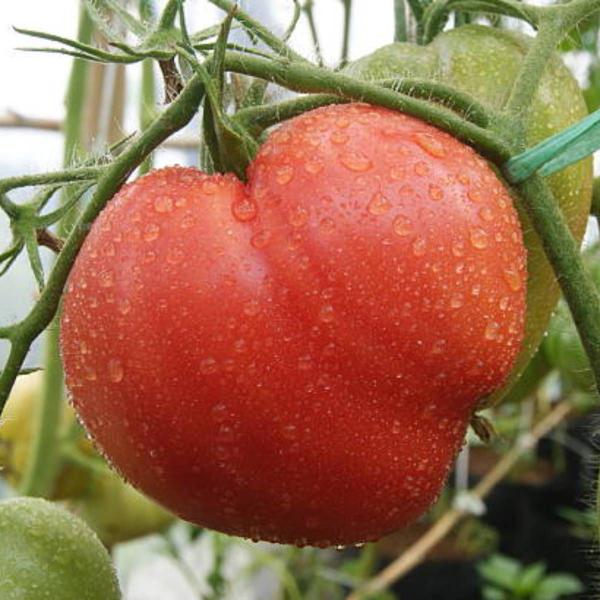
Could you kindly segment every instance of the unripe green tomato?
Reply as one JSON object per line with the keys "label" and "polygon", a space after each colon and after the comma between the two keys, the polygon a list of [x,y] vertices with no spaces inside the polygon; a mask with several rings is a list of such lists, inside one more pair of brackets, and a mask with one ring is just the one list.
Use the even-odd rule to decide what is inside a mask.
{"label": "unripe green tomato", "polygon": [[[59,472],[51,495],[52,499],[69,500],[69,508],[82,517],[94,530],[107,546],[161,530],[173,520],[174,516],[135,490],[107,468],[105,473],[92,471],[84,467],[65,461]],[[14,488],[18,488],[25,472],[30,454],[35,416],[40,403],[43,383],[43,372],[37,372],[18,377],[0,419],[0,464],[2,477]],[[75,422],[75,413],[65,400],[63,407],[59,435],[63,435]],[[91,458],[99,458],[90,441],[82,433],[77,442],[78,451]]]}
{"label": "unripe green tomato", "polygon": [[72,514],[50,502],[35,498],[18,498],[0,501],[0,599],[5,600],[117,600],[121,597],[116,576],[108,553],[93,531]]}
{"label": "unripe green tomato", "polygon": [[[548,361],[554,368],[558,369],[563,377],[572,385],[585,392],[589,392],[595,389],[595,383],[588,359],[573,321],[568,307],[565,301],[561,300],[550,322],[547,334],[543,341],[542,348]],[[597,249],[584,256],[584,263],[597,288],[600,288],[600,251]]]}
{"label": "unripe green tomato", "polygon": [[[6,481],[14,488],[18,488],[25,473],[29,459],[34,426],[40,403],[43,385],[43,372],[37,371],[17,378],[0,418],[0,472]],[[84,491],[88,483],[89,474],[86,469],[72,464],[64,464],[58,474],[51,495],[52,499],[62,499],[79,495]],[[75,417],[73,410],[65,400],[62,407],[59,435],[63,434],[74,425]],[[91,447],[82,434],[82,444]]]}
{"label": "unripe green tomato", "polygon": [[[500,109],[505,106],[523,58],[531,43],[531,38],[517,33],[476,25],[469,25],[440,34],[427,46],[417,48],[408,44],[398,43],[389,45],[349,65],[345,72],[364,79],[382,79],[404,76],[436,79],[472,95],[489,108]],[[559,296],[559,287],[539,239],[522,207],[517,203],[528,251],[528,282],[526,335],[519,358],[505,386],[489,398],[490,404],[502,400],[523,371],[539,345]],[[564,129],[587,115],[587,109],[581,92],[574,78],[556,54],[550,61],[531,104],[527,127],[527,141],[530,146]],[[591,200],[592,172],[592,159],[586,159],[547,178],[549,185],[575,237],[580,241],[584,233]]]}
{"label": "unripe green tomato", "polygon": [[115,474],[107,470],[107,474],[96,473],[92,476],[88,489],[85,495],[69,502],[69,508],[86,522],[97,534],[104,544],[110,547],[114,544],[162,530],[172,523],[174,519],[173,515],[126,483]]}

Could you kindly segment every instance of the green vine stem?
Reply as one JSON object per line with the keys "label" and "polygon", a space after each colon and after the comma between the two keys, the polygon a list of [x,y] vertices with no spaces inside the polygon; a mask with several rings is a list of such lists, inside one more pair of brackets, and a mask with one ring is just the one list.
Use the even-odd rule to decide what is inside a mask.
{"label": "green vine stem", "polygon": [[324,64],[320,41],[314,17],[313,8],[314,0],[306,0],[303,5],[302,9],[306,17],[310,32],[316,59],[319,66],[323,66]]}
{"label": "green vine stem", "polygon": [[[496,134],[465,120],[450,110],[439,105],[390,90],[378,85],[357,80],[344,74],[325,70],[311,64],[265,59],[229,51],[225,57],[225,66],[226,70],[262,78],[298,92],[325,93],[336,95],[347,100],[362,101],[404,112],[427,121],[451,133],[460,139],[474,145],[484,156],[502,165],[511,155],[511,150]],[[446,88],[448,95],[452,93],[451,88]],[[432,86],[439,90],[442,84]]]}
{"label": "green vine stem", "polygon": [[[155,107],[156,99],[154,69],[154,60],[147,59],[142,62],[141,90],[139,109],[139,115],[140,131],[145,131],[150,125],[155,117]],[[153,5],[152,0],[139,0],[139,11],[142,22],[147,23],[151,22],[154,16]],[[150,154],[140,166],[139,171],[140,176],[146,173],[152,168],[153,161]]]}
{"label": "green vine stem", "polygon": [[[100,174],[95,192],[90,201],[80,216],[57,259],[46,286],[30,313],[22,321],[10,326],[0,328],[0,336],[8,339],[11,343],[10,353],[0,377],[0,412],[3,407],[31,344],[51,322],[57,310],[65,283],[72,265],[92,223],[105,205],[148,154],[171,135],[186,125],[194,116],[203,97],[204,89],[198,77],[194,76],[189,81],[180,94],[161,115],[157,117],[150,127],[135,139],[114,162],[96,170],[96,175]],[[30,185],[32,180],[41,183],[49,183],[71,180],[63,174],[56,174],[32,176],[28,178],[13,178],[11,184],[14,188],[20,185]]]}
{"label": "green vine stem", "polygon": [[[58,432],[61,418],[64,388],[63,374],[59,346],[58,321],[56,316],[53,326],[48,329],[46,337],[44,378],[41,399],[37,413],[34,417],[31,451],[19,491],[25,496],[47,496],[51,493],[60,460],[58,438]],[[74,161],[81,139],[86,85],[89,63],[80,59],[74,59],[69,81],[66,98],[66,118],[64,128],[64,151],[63,162],[66,168]],[[80,11],[78,33],[78,40],[83,43],[90,43],[93,31],[92,21],[84,7]],[[74,209],[64,215],[59,224],[58,234],[63,237],[70,229],[75,211]],[[63,188],[63,204],[68,203],[72,192],[69,185]]]}

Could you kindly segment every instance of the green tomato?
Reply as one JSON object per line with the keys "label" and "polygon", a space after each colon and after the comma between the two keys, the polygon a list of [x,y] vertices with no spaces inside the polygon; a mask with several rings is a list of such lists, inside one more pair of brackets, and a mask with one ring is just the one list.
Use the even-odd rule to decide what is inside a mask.
{"label": "green tomato", "polygon": [[[550,322],[547,334],[543,341],[542,348],[549,363],[555,368],[559,370],[563,378],[574,387],[589,393],[595,389],[595,383],[590,364],[573,321],[568,307],[565,301],[561,300]],[[584,257],[584,263],[597,288],[600,289],[600,248],[596,247],[592,252],[587,253]]]}
{"label": "green tomato", "polygon": [[95,473],[92,477],[86,493],[82,496],[69,502],[69,508],[86,522],[97,534],[104,544],[110,547],[114,544],[162,530],[172,523],[175,517],[172,513],[168,512],[159,505],[142,494],[119,478],[116,474],[107,469],[105,473]]}
{"label": "green tomato", "polygon": [[95,534],[82,521],[63,509],[50,502],[35,498],[19,498],[0,501],[0,597],[4,600],[117,600],[121,597],[115,573],[108,553]]}
{"label": "green tomato", "polygon": [[[489,108],[500,109],[505,105],[523,59],[531,43],[531,38],[517,33],[476,25],[468,25],[441,34],[424,48],[401,43],[391,44],[353,63],[346,68],[346,73],[360,78],[372,80],[406,76],[439,80],[473,96]],[[487,399],[491,404],[501,401],[522,373],[539,345],[559,296],[559,287],[551,267],[546,258],[540,241],[524,211],[517,201],[528,252],[528,274],[526,337],[516,364],[505,386]],[[544,73],[532,103],[527,126],[527,143],[532,145],[562,130],[586,116],[587,110],[582,94],[576,82],[557,54],[551,60]],[[575,237],[580,241],[584,233],[591,200],[592,174],[592,160],[586,159],[549,177],[548,183]]]}

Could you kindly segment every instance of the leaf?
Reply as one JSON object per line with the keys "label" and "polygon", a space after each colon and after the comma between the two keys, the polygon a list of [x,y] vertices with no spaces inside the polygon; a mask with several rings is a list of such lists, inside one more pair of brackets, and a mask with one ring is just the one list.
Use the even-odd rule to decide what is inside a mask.
{"label": "leaf", "polygon": [[564,596],[581,592],[585,589],[579,579],[572,575],[564,573],[556,573],[547,576],[538,586],[531,600],[556,600]]}
{"label": "leaf", "polygon": [[498,588],[485,586],[482,591],[482,593],[484,600],[507,600],[507,594]]}
{"label": "leaf", "polygon": [[521,566],[519,562],[504,556],[496,554],[478,565],[477,569],[479,573],[487,582],[510,591],[512,590],[521,570]]}
{"label": "leaf", "polygon": [[536,588],[542,579],[543,579],[546,572],[546,564],[539,562],[526,567],[521,573],[515,585],[515,591],[519,594],[525,597],[531,594]]}

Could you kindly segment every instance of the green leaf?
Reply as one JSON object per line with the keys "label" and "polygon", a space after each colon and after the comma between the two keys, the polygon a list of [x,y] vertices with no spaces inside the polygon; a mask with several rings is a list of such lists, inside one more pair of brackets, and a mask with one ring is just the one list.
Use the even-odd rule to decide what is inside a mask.
{"label": "green leaf", "polygon": [[25,244],[30,264],[40,291],[42,291],[45,285],[45,277],[38,246],[37,239],[34,229],[30,229],[24,234]]}
{"label": "green leaf", "polygon": [[477,568],[479,573],[487,582],[510,591],[514,589],[514,585],[521,571],[521,566],[519,562],[510,558],[497,554],[492,556],[485,561],[479,564]]}
{"label": "green leaf", "polygon": [[550,574],[540,583],[531,599],[534,600],[556,600],[564,596],[582,592],[584,588],[580,580],[570,574],[562,573]]}
{"label": "green leaf", "polygon": [[538,171],[541,176],[548,176],[588,156],[600,147],[600,109],[582,120],[559,133],[543,141],[539,144],[512,158],[504,166],[503,171],[508,180],[512,183],[522,182]]}
{"label": "green leaf", "polygon": [[523,569],[515,585],[515,591],[524,597],[528,596],[532,593],[543,578],[546,572],[546,565],[540,562],[531,565]]}
{"label": "green leaf", "polygon": [[482,591],[482,593],[484,600],[507,600],[507,596],[505,592],[497,588],[485,586]]}

